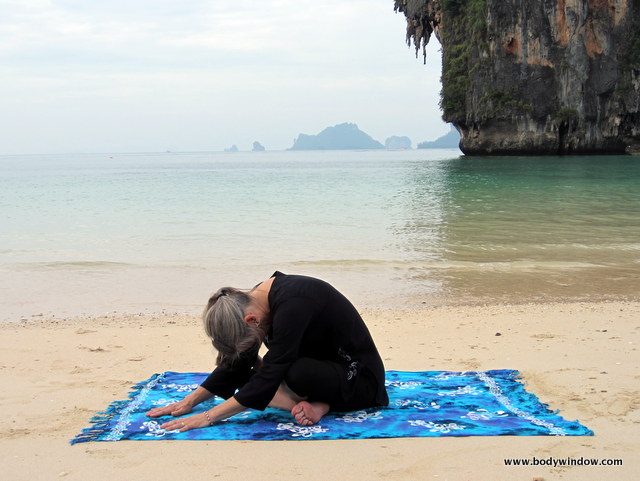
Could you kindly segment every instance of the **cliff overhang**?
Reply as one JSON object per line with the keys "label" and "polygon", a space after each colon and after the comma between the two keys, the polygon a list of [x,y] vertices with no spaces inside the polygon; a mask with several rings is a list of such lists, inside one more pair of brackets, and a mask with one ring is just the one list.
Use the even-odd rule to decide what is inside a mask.
{"label": "cliff overhang", "polygon": [[426,58],[426,45],[434,35],[441,42],[443,55],[442,86],[440,105],[444,120],[453,124],[461,134],[460,148],[467,155],[530,155],[640,153],[640,0],[533,0],[526,2],[511,0],[395,0],[395,11],[404,13],[407,20],[407,42]]}

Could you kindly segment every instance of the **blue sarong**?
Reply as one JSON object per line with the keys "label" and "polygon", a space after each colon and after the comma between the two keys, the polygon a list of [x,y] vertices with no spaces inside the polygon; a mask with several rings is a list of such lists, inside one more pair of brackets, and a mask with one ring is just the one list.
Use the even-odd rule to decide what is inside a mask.
{"label": "blue sarong", "polygon": [[[149,409],[178,401],[198,387],[209,373],[188,373],[164,372],[136,385],[127,400],[113,402],[108,408],[91,419],[90,426],[72,440],[72,444],[89,441],[145,440],[320,440],[412,437],[523,435],[593,435],[592,431],[576,421],[567,421],[538,400],[536,396],[526,391],[516,370],[493,370],[481,372],[424,371],[420,372],[386,371],[386,385],[390,400],[389,406],[345,413],[331,412],[324,416],[316,426],[299,426],[289,412],[268,408],[264,411],[247,410],[214,426],[184,432],[163,430],[160,426],[172,417],[152,419],[144,415]],[[195,407],[188,416],[210,409],[224,400],[216,397]]]}

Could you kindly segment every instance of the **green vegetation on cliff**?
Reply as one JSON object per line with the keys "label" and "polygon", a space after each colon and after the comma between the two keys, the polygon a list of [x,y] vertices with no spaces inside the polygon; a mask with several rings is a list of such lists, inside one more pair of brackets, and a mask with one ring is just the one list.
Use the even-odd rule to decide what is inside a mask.
{"label": "green vegetation on cliff", "polygon": [[461,134],[460,148],[464,153],[476,155],[577,154],[640,152],[640,0],[572,2],[504,0],[395,0],[395,9],[404,13],[407,19],[407,39],[417,49],[426,46],[433,32],[442,45],[442,86],[440,103],[444,120],[453,123]]}
{"label": "green vegetation on cliff", "polygon": [[443,118],[448,121],[457,122],[465,122],[467,108],[466,99],[468,90],[471,84],[471,75],[477,70],[482,68],[483,60],[486,56],[486,5],[485,0],[441,0],[442,15],[445,21],[442,30],[442,42],[452,46],[443,52],[442,88],[440,105],[443,111]]}

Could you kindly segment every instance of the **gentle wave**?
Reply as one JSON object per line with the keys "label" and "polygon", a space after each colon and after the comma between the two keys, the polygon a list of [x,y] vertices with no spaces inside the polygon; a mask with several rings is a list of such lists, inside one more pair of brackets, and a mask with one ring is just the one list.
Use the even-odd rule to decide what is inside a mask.
{"label": "gentle wave", "polygon": [[104,261],[50,261],[46,262],[24,262],[13,264],[17,269],[28,270],[39,270],[44,269],[48,270],[91,269],[127,269],[133,267],[139,268],[145,266],[138,264],[120,262]]}

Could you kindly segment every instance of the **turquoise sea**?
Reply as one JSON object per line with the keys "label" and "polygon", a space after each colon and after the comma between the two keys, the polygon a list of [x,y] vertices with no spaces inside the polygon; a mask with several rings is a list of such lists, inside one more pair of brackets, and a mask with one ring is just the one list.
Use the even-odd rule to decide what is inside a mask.
{"label": "turquoise sea", "polygon": [[640,158],[620,156],[566,157],[465,157],[456,150],[415,150],[405,151],[241,152],[94,154],[0,156],[0,320],[43,315],[61,316],[109,312],[198,311],[210,293],[222,284],[248,288],[277,270],[324,277],[364,308],[403,307],[440,304],[569,300],[636,299],[640,290]]}

